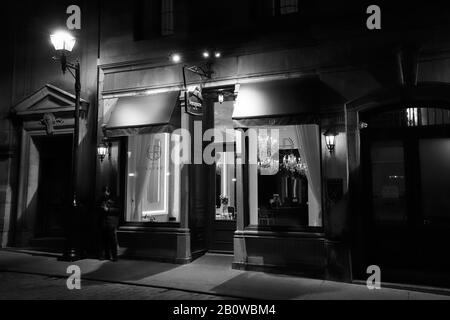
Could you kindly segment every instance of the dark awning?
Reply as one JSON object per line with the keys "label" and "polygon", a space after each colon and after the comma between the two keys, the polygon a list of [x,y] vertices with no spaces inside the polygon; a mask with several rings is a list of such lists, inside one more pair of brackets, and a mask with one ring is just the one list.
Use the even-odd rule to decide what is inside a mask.
{"label": "dark awning", "polygon": [[285,125],[317,122],[319,111],[320,92],[321,82],[317,77],[304,77],[306,78],[287,79],[264,82],[250,83],[241,85],[239,91],[233,116],[234,126],[240,128],[269,125]]}
{"label": "dark awning", "polygon": [[144,96],[120,97],[114,106],[108,122],[104,128],[108,137],[119,136],[127,136],[139,134],[166,132],[170,132],[180,127],[180,110],[178,100],[180,93],[179,91],[175,91]]}

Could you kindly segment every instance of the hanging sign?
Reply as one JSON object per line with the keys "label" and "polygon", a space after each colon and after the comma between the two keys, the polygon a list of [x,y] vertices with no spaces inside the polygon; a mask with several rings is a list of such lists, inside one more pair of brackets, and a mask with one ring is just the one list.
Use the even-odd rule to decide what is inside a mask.
{"label": "hanging sign", "polygon": [[203,114],[203,99],[201,91],[201,88],[197,87],[192,91],[187,92],[187,103],[186,112],[192,115],[197,116],[202,116]]}

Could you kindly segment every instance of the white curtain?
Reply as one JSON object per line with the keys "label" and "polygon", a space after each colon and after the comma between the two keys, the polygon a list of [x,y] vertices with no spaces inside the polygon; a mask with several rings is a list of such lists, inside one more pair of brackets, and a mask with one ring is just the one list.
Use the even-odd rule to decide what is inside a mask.
{"label": "white curtain", "polygon": [[318,126],[314,125],[301,125],[295,127],[296,129],[297,140],[299,144],[299,150],[301,158],[307,164],[308,196],[309,220],[309,226],[314,227],[322,227],[321,184],[321,173],[320,138],[320,134]]}
{"label": "white curtain", "polygon": [[[136,168],[136,172],[134,194],[135,205],[131,221],[142,221],[142,209],[144,197],[144,193],[147,189],[150,177],[152,162],[148,157],[148,149],[153,143],[154,139],[154,135],[139,135],[134,137],[136,149],[130,151],[135,153]],[[154,173],[152,178],[155,179]]]}

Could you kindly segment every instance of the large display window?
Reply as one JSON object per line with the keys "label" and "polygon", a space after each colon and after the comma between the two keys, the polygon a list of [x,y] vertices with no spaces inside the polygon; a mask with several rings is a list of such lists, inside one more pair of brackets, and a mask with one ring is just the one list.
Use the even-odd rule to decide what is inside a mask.
{"label": "large display window", "polygon": [[127,171],[126,222],[158,222],[163,223],[179,221],[180,211],[180,165],[170,160],[171,153],[179,137],[166,133],[158,133],[132,136],[128,138],[127,161]]}
{"label": "large display window", "polygon": [[257,226],[304,227],[322,227],[322,194],[321,175],[320,130],[318,125],[298,125],[294,126],[256,128],[257,139],[249,139],[249,160],[257,154],[257,161],[249,164],[249,193],[250,225]]}

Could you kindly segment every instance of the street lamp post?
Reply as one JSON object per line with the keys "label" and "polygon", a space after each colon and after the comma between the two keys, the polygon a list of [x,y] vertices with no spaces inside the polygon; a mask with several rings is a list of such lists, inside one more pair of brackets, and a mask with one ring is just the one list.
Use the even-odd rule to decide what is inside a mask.
{"label": "street lamp post", "polygon": [[72,182],[71,191],[71,211],[69,215],[67,230],[68,231],[65,249],[61,260],[68,261],[75,261],[80,259],[80,247],[79,236],[80,216],[79,205],[77,196],[78,158],[79,134],[80,99],[81,91],[80,68],[79,60],[73,63],[67,61],[67,53],[71,52],[77,40],[73,36],[66,32],[58,32],[51,35],[51,41],[58,55],[53,59],[59,61],[64,75],[68,70],[75,80],[75,101],[74,124],[74,128],[72,154],[72,159],[71,178]]}

